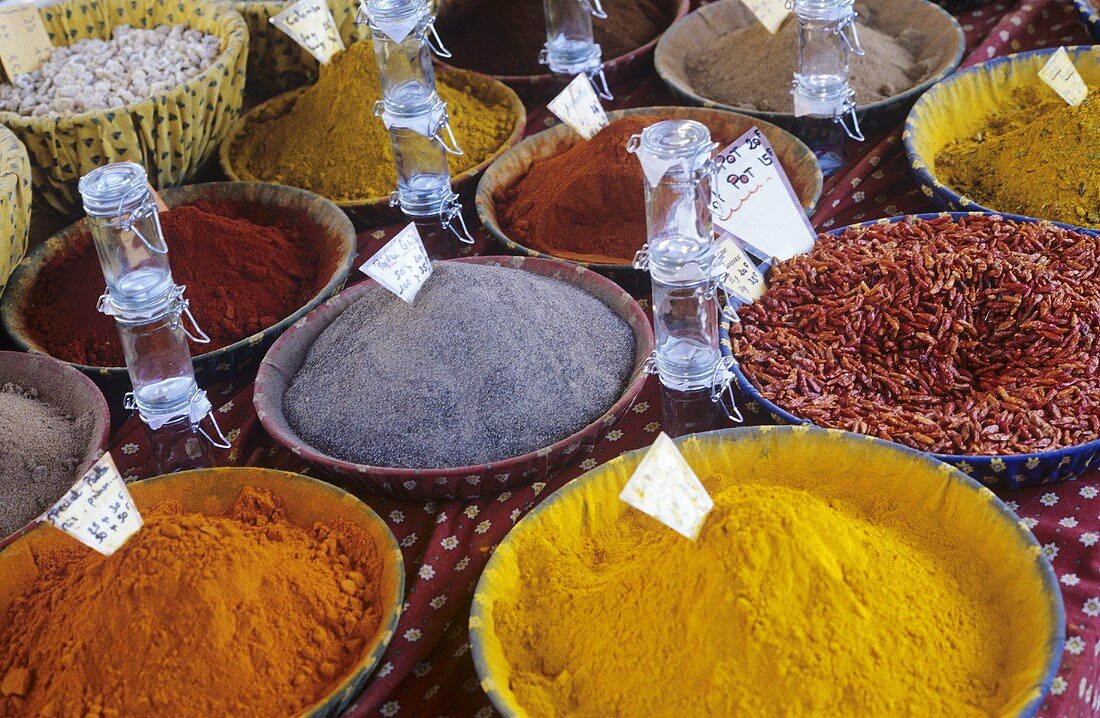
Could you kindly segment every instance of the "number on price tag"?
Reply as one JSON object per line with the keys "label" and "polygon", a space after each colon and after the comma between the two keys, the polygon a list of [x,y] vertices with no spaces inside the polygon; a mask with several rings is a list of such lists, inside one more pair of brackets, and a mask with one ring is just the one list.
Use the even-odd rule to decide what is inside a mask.
{"label": "number on price tag", "polygon": [[1086,98],[1088,94],[1088,88],[1073,63],[1065,47],[1060,47],[1051,57],[1039,72],[1039,77],[1047,84],[1069,104],[1075,107],[1080,105]]}
{"label": "number on price tag", "polygon": [[86,545],[105,555],[111,555],[142,527],[143,521],[111,456],[108,452],[85,474],[72,487],[44,516],[45,521],[64,531]]}
{"label": "number on price tag", "polygon": [[771,34],[775,34],[791,11],[786,7],[786,0],[741,0],[742,4],[749,9]]}
{"label": "number on price tag", "polygon": [[713,507],[713,501],[672,440],[665,433],[661,432],[632,475],[620,494],[620,499],[626,503],[663,523],[691,540],[695,540],[707,516]]}
{"label": "number on price tag", "polygon": [[785,259],[809,251],[813,246],[816,236],[774,151],[761,131],[754,127],[715,157],[717,172],[712,183],[712,211],[714,223],[723,230],[735,236],[764,256]]}
{"label": "number on price tag", "polygon": [[608,125],[608,118],[587,76],[580,73],[565,87],[563,91],[548,104],[548,109],[562,121],[571,127],[586,140],[590,139],[604,127]]}
{"label": "number on price tag", "polygon": [[736,242],[733,237],[727,235],[716,246],[715,261],[725,274],[722,284],[727,293],[732,293],[743,302],[750,303],[763,296],[766,286],[765,278],[745,252]]}
{"label": "number on price tag", "polygon": [[280,29],[308,51],[322,64],[327,64],[334,54],[345,49],[331,11],[324,0],[299,0],[271,18],[270,22]]}
{"label": "number on price tag", "polygon": [[14,81],[15,77],[35,70],[50,57],[53,49],[43,22],[34,3],[0,5],[0,63],[8,79]]}
{"label": "number on price tag", "polygon": [[360,270],[409,304],[413,302],[420,288],[432,273],[431,262],[414,223],[410,223],[371,258],[361,266]]}

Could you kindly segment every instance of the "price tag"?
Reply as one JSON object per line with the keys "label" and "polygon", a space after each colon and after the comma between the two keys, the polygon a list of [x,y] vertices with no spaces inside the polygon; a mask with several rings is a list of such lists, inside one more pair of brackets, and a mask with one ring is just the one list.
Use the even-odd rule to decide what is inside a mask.
{"label": "price tag", "polygon": [[410,223],[383,247],[370,259],[360,267],[361,271],[398,296],[411,305],[423,283],[433,274],[430,260],[414,223]]}
{"label": "price tag", "polygon": [[716,244],[715,263],[725,274],[722,284],[727,293],[732,293],[744,303],[751,303],[762,296],[766,288],[765,278],[745,252],[736,242],[733,237],[727,235]]}
{"label": "price tag", "polygon": [[742,4],[749,9],[771,34],[775,34],[791,11],[786,6],[786,0],[741,0]]}
{"label": "price tag", "polygon": [[591,138],[610,122],[587,76],[582,73],[578,75],[565,87],[563,91],[548,104],[548,109],[562,121],[570,126],[586,140]]}
{"label": "price tag", "polygon": [[712,211],[714,223],[763,255],[784,260],[812,249],[816,235],[785,173],[767,139],[759,129],[754,127],[715,157],[717,172],[712,185]]}
{"label": "price tag", "polygon": [[707,516],[713,507],[713,501],[691,468],[668,435],[661,432],[632,475],[620,494],[620,500],[656,519],[691,540],[695,540]]}
{"label": "price tag", "polygon": [[14,81],[15,77],[35,70],[50,57],[53,48],[41,17],[34,3],[0,4],[0,63],[8,79]]}
{"label": "price tag", "polygon": [[1088,88],[1073,63],[1065,47],[1060,47],[1051,57],[1039,72],[1039,77],[1069,104],[1075,107],[1080,105],[1086,98],[1088,94]]}
{"label": "price tag", "polygon": [[111,555],[142,527],[143,521],[110,454],[106,453],[44,516],[44,520],[67,533],[86,545],[105,555]]}
{"label": "price tag", "polygon": [[331,11],[324,0],[299,0],[269,19],[273,24],[310,52],[320,63],[327,64],[334,54],[345,49]]}

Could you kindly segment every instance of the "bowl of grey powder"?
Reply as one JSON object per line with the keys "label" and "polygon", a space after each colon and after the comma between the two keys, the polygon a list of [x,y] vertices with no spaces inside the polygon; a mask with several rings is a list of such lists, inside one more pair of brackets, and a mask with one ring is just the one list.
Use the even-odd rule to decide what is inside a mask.
{"label": "bowl of grey powder", "polygon": [[[773,36],[739,0],[722,0],[702,7],[675,24],[660,40],[655,55],[656,71],[674,93],[689,104],[737,111],[769,121],[792,131],[795,125],[791,84],[797,61],[797,20],[790,14]],[[861,0],[856,3],[858,33],[866,54],[851,58],[851,82],[856,94],[857,111],[864,130],[884,126],[902,117],[921,93],[958,68],[966,45],[961,25],[946,11],[927,0]]]}
{"label": "bowl of grey powder", "polygon": [[29,527],[72,486],[78,476],[95,462],[107,445],[109,430],[109,413],[105,399],[93,382],[79,371],[57,360],[43,355],[0,351],[0,547],[4,546]]}
{"label": "bowl of grey powder", "polygon": [[645,383],[644,365],[653,348],[652,330],[641,306],[615,283],[587,269],[556,260],[521,257],[478,257],[437,263],[411,305],[372,281],[361,282],[320,306],[289,329],[270,349],[258,371],[253,400],[261,423],[276,441],[320,468],[383,493],[418,500],[474,497],[541,480],[589,451],[625,413]]}

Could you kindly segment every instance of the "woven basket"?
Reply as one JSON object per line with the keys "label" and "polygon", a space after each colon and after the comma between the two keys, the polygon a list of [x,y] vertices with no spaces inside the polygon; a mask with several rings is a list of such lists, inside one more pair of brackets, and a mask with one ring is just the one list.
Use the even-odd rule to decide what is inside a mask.
{"label": "woven basket", "polygon": [[221,38],[221,51],[212,65],[191,80],[145,100],[121,107],[75,114],[28,117],[0,110],[0,123],[8,126],[26,146],[31,161],[35,203],[69,216],[81,211],[77,184],[81,176],[106,163],[127,160],[143,164],[156,188],[179,185],[190,179],[214,152],[241,108],[249,30],[241,17],[223,4],[207,0],[71,0],[39,9],[52,42],[59,46],[90,38],[108,39],[114,27],[123,24],[149,29],[162,24],[180,24]]}
{"label": "woven basket", "polygon": [[25,254],[27,247],[30,218],[31,190],[31,171],[26,150],[16,137],[4,127],[0,125],[0,296],[2,294],[8,278]]}

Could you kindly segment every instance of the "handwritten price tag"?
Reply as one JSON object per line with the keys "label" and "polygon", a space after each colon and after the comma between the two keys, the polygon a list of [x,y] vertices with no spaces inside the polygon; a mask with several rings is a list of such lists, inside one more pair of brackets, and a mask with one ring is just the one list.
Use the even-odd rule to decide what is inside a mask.
{"label": "handwritten price tag", "polygon": [[771,34],[775,34],[791,11],[786,6],[786,0],[741,0],[742,4],[749,9]]}
{"label": "handwritten price tag", "polygon": [[1080,105],[1086,98],[1088,94],[1088,88],[1073,63],[1065,47],[1060,47],[1051,57],[1039,72],[1039,77],[1069,104],[1075,107]]}
{"label": "handwritten price tag", "polygon": [[53,49],[43,22],[34,3],[0,5],[0,64],[9,80],[13,80],[16,76],[33,71],[49,58]]}
{"label": "handwritten price tag", "polygon": [[718,170],[712,185],[712,210],[714,223],[723,230],[737,237],[762,255],[784,259],[809,251],[813,246],[816,236],[785,173],[767,139],[759,129],[754,127],[715,157]]}
{"label": "handwritten price tag", "polygon": [[409,304],[413,302],[420,288],[433,272],[430,260],[414,223],[410,223],[359,269]]}
{"label": "handwritten price tag", "polygon": [[610,122],[587,76],[580,73],[565,87],[563,91],[548,104],[548,109],[562,121],[571,127],[586,140],[591,138]]}
{"label": "handwritten price tag", "polygon": [[64,531],[86,545],[105,555],[111,555],[142,527],[143,521],[111,456],[108,452],[85,474],[72,487],[44,516],[45,521]]}
{"label": "handwritten price tag", "polygon": [[656,519],[691,540],[695,540],[707,516],[713,507],[713,501],[672,440],[662,431],[636,469],[620,494],[620,500]]}
{"label": "handwritten price tag", "polygon": [[271,18],[270,22],[280,29],[308,51],[322,64],[327,64],[334,54],[345,49],[331,11],[324,0],[299,0]]}
{"label": "handwritten price tag", "polygon": [[725,274],[722,280],[723,288],[745,303],[751,303],[762,296],[766,288],[765,278],[745,252],[732,237],[727,235],[717,243],[715,254],[715,262]]}

